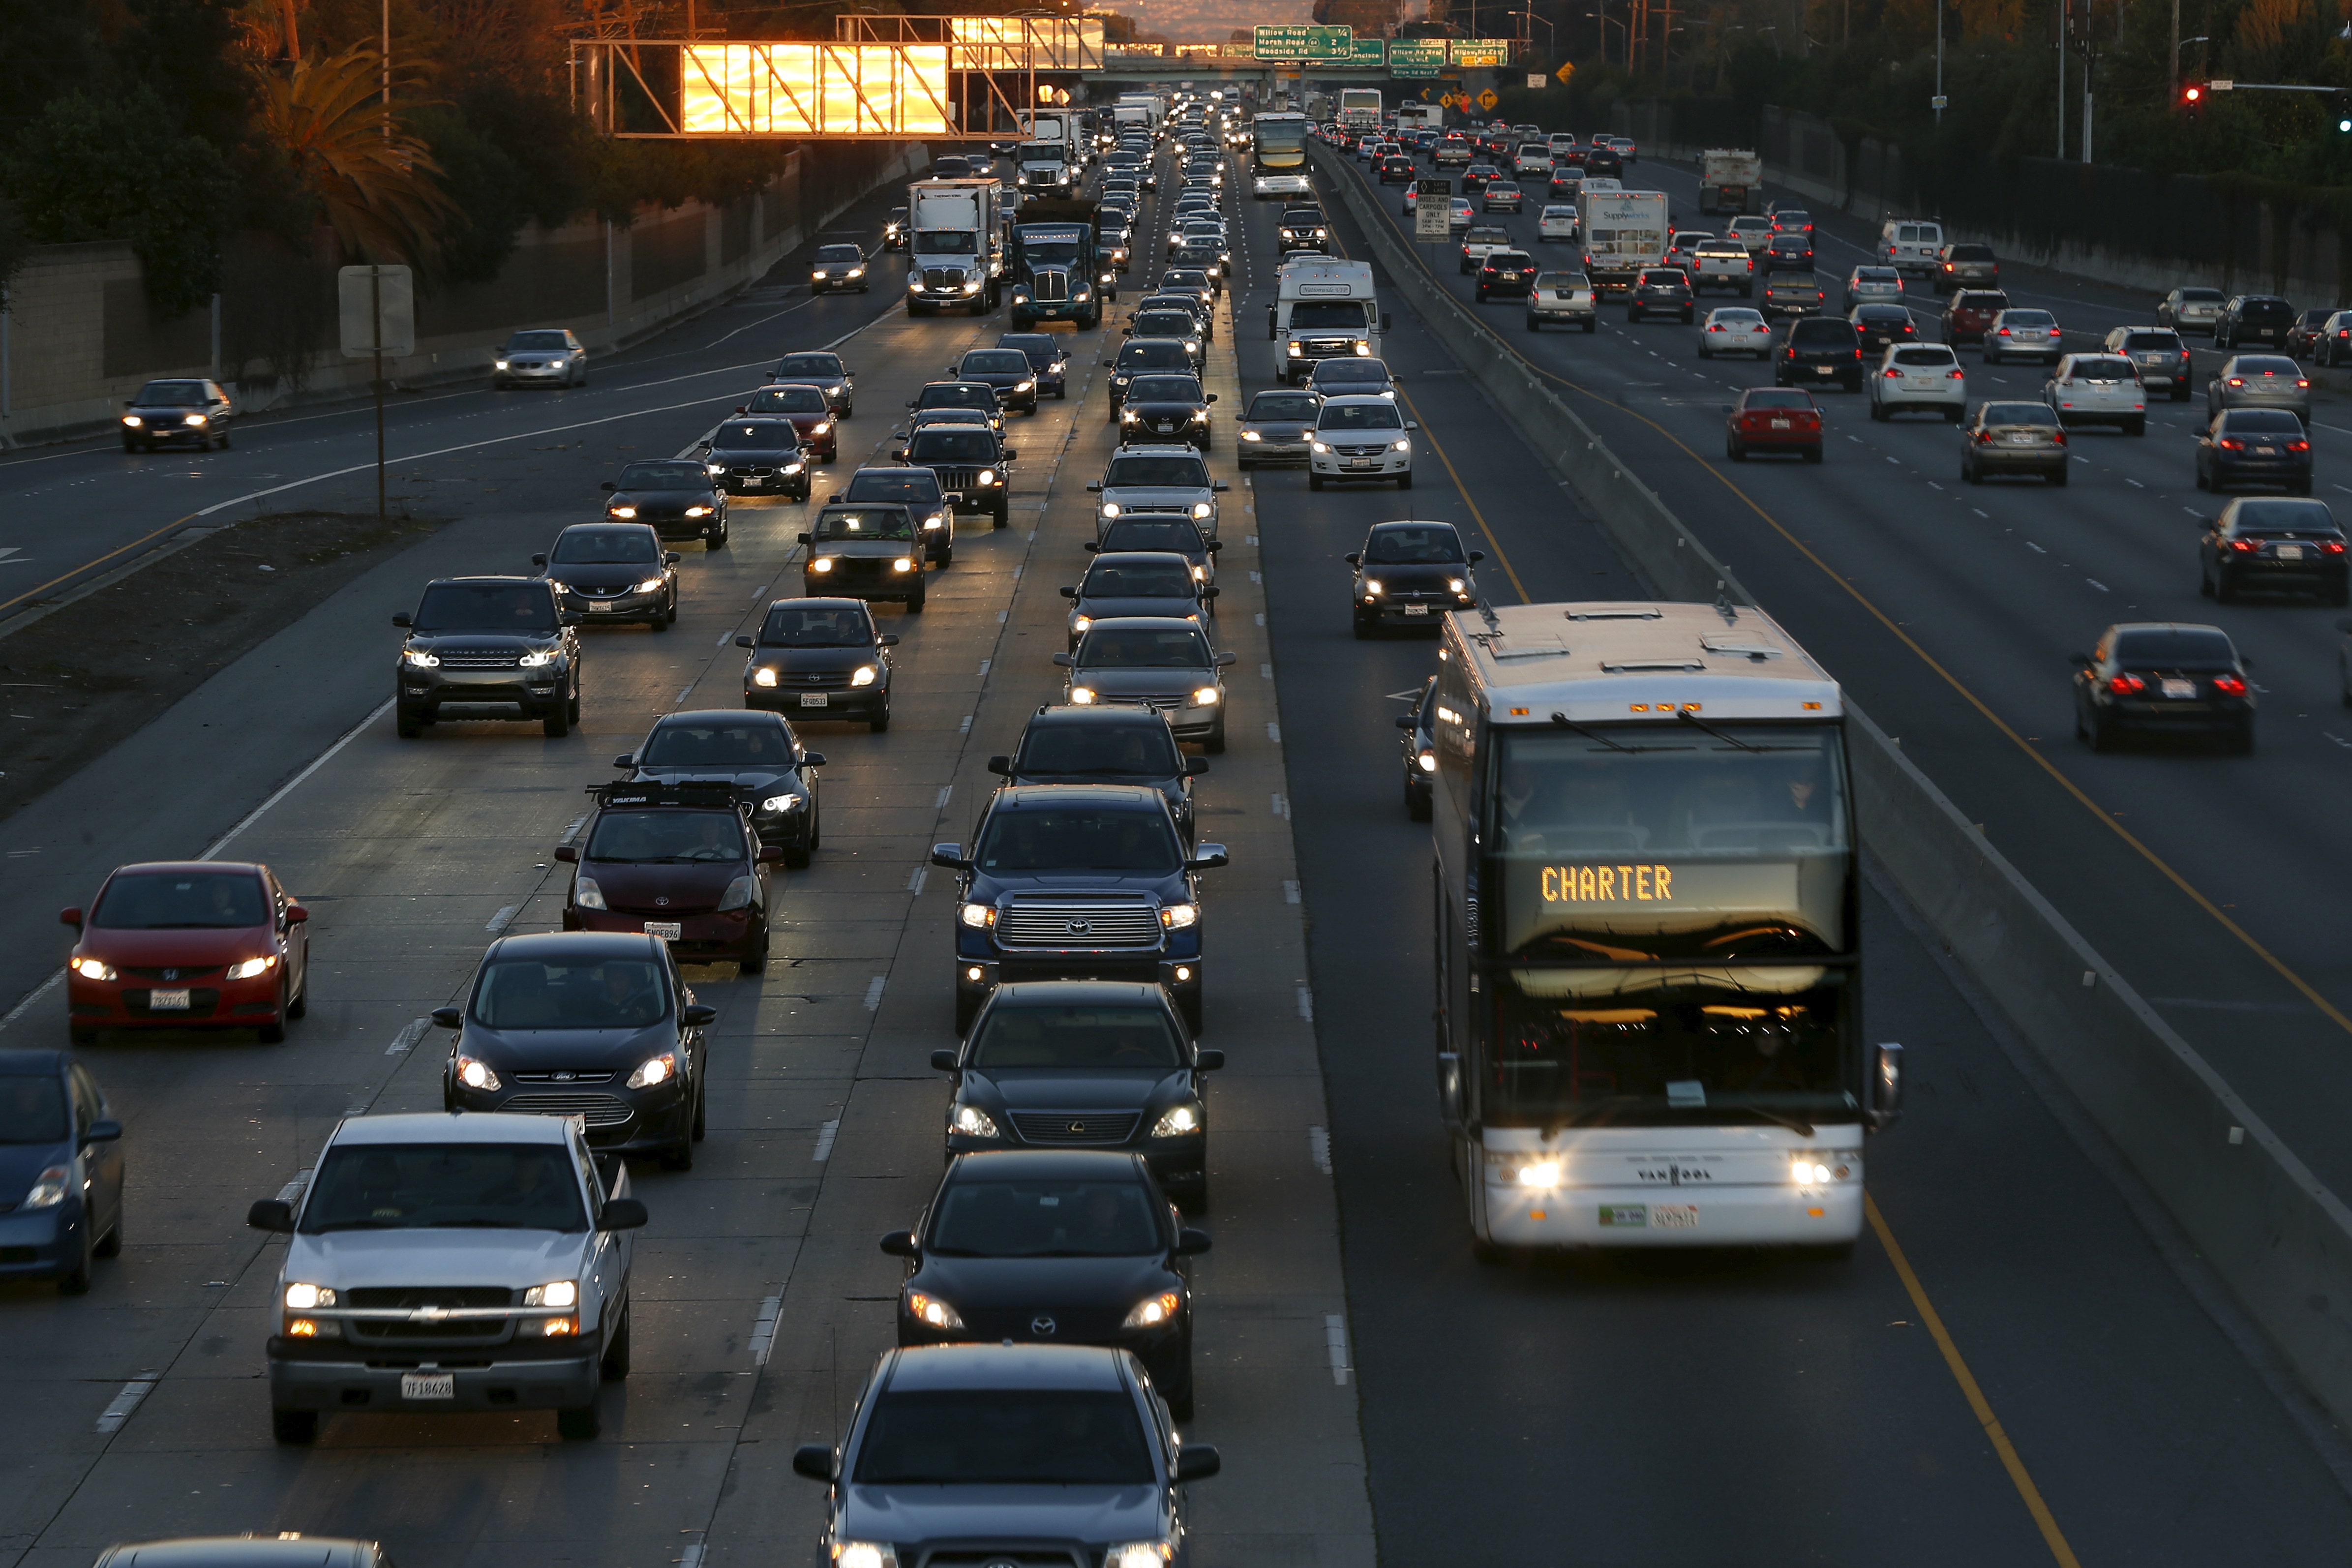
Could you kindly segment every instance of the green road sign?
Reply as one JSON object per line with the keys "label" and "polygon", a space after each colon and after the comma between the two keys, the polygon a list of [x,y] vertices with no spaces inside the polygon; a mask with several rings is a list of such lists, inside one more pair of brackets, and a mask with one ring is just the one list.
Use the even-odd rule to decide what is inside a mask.
{"label": "green road sign", "polygon": [[1387,65],[1391,75],[1400,78],[1435,78],[1446,61],[1446,40],[1398,39],[1390,42],[1387,50]]}
{"label": "green road sign", "polygon": [[1331,64],[1352,64],[1355,58],[1355,42],[1351,26],[1322,25],[1257,26],[1254,31],[1254,53],[1260,60],[1296,60]]}
{"label": "green road sign", "polygon": [[1360,68],[1381,68],[1384,63],[1384,40],[1377,38],[1353,38],[1351,65]]}
{"label": "green road sign", "polygon": [[1471,68],[1499,68],[1507,63],[1511,44],[1509,40],[1452,40],[1449,45],[1451,64]]}

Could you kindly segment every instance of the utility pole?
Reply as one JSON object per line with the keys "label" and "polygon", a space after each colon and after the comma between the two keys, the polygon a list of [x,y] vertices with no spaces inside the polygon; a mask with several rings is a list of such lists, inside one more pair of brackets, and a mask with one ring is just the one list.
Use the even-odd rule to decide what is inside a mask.
{"label": "utility pole", "polygon": [[2065,82],[2066,46],[2070,12],[2069,7],[2070,0],[2061,0],[2059,16],[2056,56],[2057,63],[2057,89],[2056,110],[2057,115],[2056,158],[2063,162],[2065,158]]}

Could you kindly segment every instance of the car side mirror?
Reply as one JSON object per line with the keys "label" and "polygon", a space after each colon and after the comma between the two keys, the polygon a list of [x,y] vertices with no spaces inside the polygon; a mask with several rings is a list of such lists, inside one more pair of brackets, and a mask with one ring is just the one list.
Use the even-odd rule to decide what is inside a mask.
{"label": "car side mirror", "polygon": [[1066,599],[1076,600],[1077,595],[1077,588],[1074,585],[1064,585],[1058,589],[1059,595]]}
{"label": "car side mirror", "polygon": [[1172,1250],[1175,1256],[1196,1256],[1211,1250],[1212,1239],[1209,1233],[1191,1227],[1185,1227],[1181,1230]]}
{"label": "car side mirror", "polygon": [[784,858],[784,849],[779,845],[762,845],[755,857],[757,864],[769,865],[782,863]]}
{"label": "car side mirror", "polygon": [[431,1010],[429,1016],[434,1026],[447,1029],[459,1029],[463,1025],[463,1009],[457,1006],[441,1006]]}
{"label": "car side mirror", "polygon": [[1212,393],[1205,395],[1205,403],[1213,404],[1219,401],[1219,395]]}
{"label": "car side mirror", "polygon": [[598,1230],[609,1232],[642,1228],[648,1223],[649,1214],[642,1201],[633,1197],[619,1197],[606,1199],[598,1210]]}
{"label": "car side mirror", "polygon": [[123,1125],[119,1120],[109,1118],[94,1120],[81,1136],[84,1142],[100,1143],[120,1141],[124,1134]]}
{"label": "car side mirror", "polygon": [[747,649],[752,649],[756,646],[754,638],[747,634],[739,634],[733,639],[733,646]]}
{"label": "car side mirror", "polygon": [[84,912],[79,907],[70,907],[61,910],[58,918],[61,923],[69,926],[79,931],[84,927]]}
{"label": "car side mirror", "polygon": [[1226,847],[1221,844],[1203,843],[1199,846],[1196,852],[1188,863],[1188,868],[1196,870],[1223,868],[1229,865],[1230,858]]}
{"label": "car side mirror", "polygon": [[716,1021],[719,1016],[718,1009],[708,1005],[689,1004],[681,1010],[681,1021],[685,1026],[696,1027],[707,1026]]}
{"label": "car side mirror", "polygon": [[1195,757],[1186,759],[1183,771],[1184,776],[1191,777],[1205,775],[1211,772],[1211,765],[1205,758]]}
{"label": "car side mirror", "polygon": [[835,1479],[836,1460],[834,1449],[830,1446],[820,1444],[807,1444],[795,1447],[791,1464],[795,1474],[829,1483]]}
{"label": "car side mirror", "polygon": [[985,766],[987,772],[999,776],[1011,777],[1011,760],[1008,755],[992,755],[987,761]]}
{"label": "car side mirror", "polygon": [[1474,551],[1468,552],[1467,558],[1469,563],[1474,565],[1483,561],[1486,557],[1485,552]]}
{"label": "car side mirror", "polygon": [[557,847],[553,853],[554,860],[561,863],[574,864],[578,863],[579,854],[577,847],[570,845]]}
{"label": "car side mirror", "polygon": [[1019,457],[1018,449],[1007,447],[1003,451],[1003,460],[1008,463],[1017,460]]}
{"label": "car side mirror", "polygon": [[809,545],[812,542],[811,533],[803,532],[796,535],[796,542],[803,546]]}
{"label": "car side mirror", "polygon": [[1419,721],[1417,713],[1411,713],[1397,716],[1394,721],[1395,727],[1402,731],[1410,731],[1418,729]]}
{"label": "car side mirror", "polygon": [[914,1234],[908,1230],[885,1234],[879,1240],[879,1250],[887,1255],[908,1258],[919,1258],[919,1252]]}
{"label": "car side mirror", "polygon": [[531,556],[531,562],[534,566],[544,568],[548,563],[549,556],[544,553],[536,553]]}
{"label": "car side mirror", "polygon": [[394,613],[391,618],[392,624],[397,627],[413,627],[413,617],[409,613],[404,612]]}
{"label": "car side mirror", "polygon": [[885,648],[898,646],[900,639],[899,635],[885,633],[877,636],[876,639],[876,647]]}
{"label": "car side mirror", "polygon": [[[1230,490],[1230,484],[1225,481],[1213,481],[1212,486],[1213,492],[1223,493]],[[1215,401],[1213,395],[1210,401]]]}
{"label": "car side mirror", "polygon": [[292,1234],[295,1225],[294,1211],[291,1203],[284,1200],[272,1199],[256,1201],[249,1206],[247,1222],[249,1227],[275,1234]]}
{"label": "car side mirror", "polygon": [[937,1048],[929,1054],[930,1066],[936,1070],[950,1073],[958,1068],[958,1051],[953,1048]]}
{"label": "car side mirror", "polygon": [[634,753],[624,753],[613,758],[612,767],[624,769],[635,766]]}
{"label": "car side mirror", "polygon": [[971,863],[962,857],[960,845],[953,843],[941,843],[933,845],[929,857],[930,864],[947,868],[961,871],[971,868]]}
{"label": "car side mirror", "polygon": [[614,482],[608,480],[601,483],[599,488],[601,491],[611,492],[615,491],[616,486]]}
{"label": "car side mirror", "polygon": [[811,751],[803,752],[799,765],[803,768],[821,768],[826,765],[826,759],[824,753]]}
{"label": "car side mirror", "polygon": [[1203,1048],[1196,1051],[1195,1069],[1199,1071],[1213,1071],[1223,1069],[1225,1064],[1225,1054],[1222,1049]]}
{"label": "car side mirror", "polygon": [[1066,668],[1074,668],[1075,662],[1073,656],[1066,652],[1057,652],[1052,655],[1052,660],[1056,667]]}
{"label": "car side mirror", "polygon": [[1221,1472],[1221,1457],[1213,1446],[1202,1444],[1189,1444],[1180,1451],[1174,1480],[1181,1483],[1208,1479]]}
{"label": "car side mirror", "polygon": [[1238,661],[1238,653],[1232,651],[1222,651],[1216,657],[1216,663],[1220,668],[1232,666]]}
{"label": "car side mirror", "polygon": [[1202,600],[1211,600],[1219,596],[1221,593],[1220,588],[1213,586],[1210,586],[1202,590],[1200,596]]}
{"label": "car side mirror", "polygon": [[1415,430],[1420,428],[1418,422],[1413,420],[1407,420],[1404,424],[1404,427],[1409,430]]}
{"label": "car side mirror", "polygon": [[1895,1043],[1882,1043],[1876,1047],[1868,1089],[1871,1104],[1868,1115],[1869,1124],[1874,1131],[1884,1131],[1900,1118],[1902,1105],[1903,1074],[1903,1046]]}
{"label": "car side mirror", "polygon": [[1086,489],[1088,493],[1100,493],[1104,488],[1102,481],[1088,481]]}
{"label": "car side mirror", "polygon": [[1350,552],[1342,558],[1352,566],[1360,565],[1360,552]]}

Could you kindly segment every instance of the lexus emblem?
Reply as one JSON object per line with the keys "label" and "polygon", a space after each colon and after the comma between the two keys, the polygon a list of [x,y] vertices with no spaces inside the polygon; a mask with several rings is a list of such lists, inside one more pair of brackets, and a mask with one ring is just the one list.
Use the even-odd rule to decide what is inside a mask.
{"label": "lexus emblem", "polygon": [[667,907],[670,901],[668,898],[665,897],[657,897],[655,900],[657,907]]}
{"label": "lexus emblem", "polygon": [[1087,1130],[1087,1124],[1082,1121],[1074,1121],[1068,1124],[1067,1131],[1074,1135],[1083,1135]]}
{"label": "lexus emblem", "polygon": [[1082,919],[1071,919],[1066,923],[1066,932],[1076,935],[1091,933],[1091,921]]}
{"label": "lexus emblem", "polygon": [[1033,1319],[1030,1326],[1033,1332],[1042,1337],[1050,1337],[1057,1332],[1057,1325],[1055,1320],[1050,1316],[1041,1315]]}

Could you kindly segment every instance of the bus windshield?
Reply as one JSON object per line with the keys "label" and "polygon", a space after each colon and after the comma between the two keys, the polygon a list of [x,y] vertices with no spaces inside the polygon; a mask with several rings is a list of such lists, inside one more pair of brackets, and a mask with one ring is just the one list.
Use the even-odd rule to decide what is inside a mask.
{"label": "bus windshield", "polygon": [[1252,123],[1255,159],[1257,164],[1267,167],[1297,167],[1305,165],[1307,125],[1304,117],[1259,116]]}

